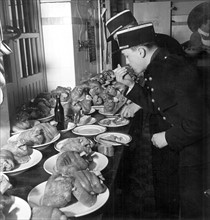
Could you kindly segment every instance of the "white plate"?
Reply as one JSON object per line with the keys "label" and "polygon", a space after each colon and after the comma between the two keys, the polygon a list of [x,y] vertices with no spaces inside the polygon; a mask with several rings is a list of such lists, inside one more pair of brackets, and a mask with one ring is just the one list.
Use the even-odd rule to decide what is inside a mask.
{"label": "white plate", "polygon": [[[31,216],[31,209],[28,203],[24,200],[16,196],[12,196],[13,204],[9,207],[8,213],[7,211],[5,215],[6,219],[7,220],[30,220]],[[6,206],[5,208],[7,208]]]}
{"label": "white plate", "polygon": [[25,163],[18,165],[19,166],[14,169],[9,171],[3,171],[3,173],[4,173],[11,176],[19,174],[34,166],[40,162],[42,158],[42,153],[39,151],[35,149],[33,149],[33,151],[31,155],[30,156],[30,160],[26,163]]}
{"label": "white plate", "polygon": [[106,131],[106,127],[105,127],[98,125],[82,125],[84,126],[80,126],[73,129],[72,132],[75,134],[85,136],[92,136],[97,135]]}
{"label": "white plate", "polygon": [[[47,147],[51,144],[58,140],[60,138],[61,134],[59,132],[51,141],[43,144],[31,146],[34,148],[39,148],[39,151],[41,149],[45,149]],[[15,141],[17,139],[18,135],[21,135],[19,134],[11,136],[8,140],[8,142],[13,141]]]}
{"label": "white plate", "polygon": [[[117,138],[116,141],[121,142],[124,144],[125,144],[129,143],[132,139],[131,136],[123,133],[115,132],[105,132],[105,133],[97,135],[95,138],[95,141],[99,142],[100,140],[100,138],[107,139],[109,138],[109,136],[113,135]],[[110,143],[114,146],[118,146],[121,144],[115,143],[114,143],[110,141],[107,140],[108,143]]]}
{"label": "white plate", "polygon": [[[56,142],[54,147],[56,151],[57,150],[59,153],[60,151],[63,146],[63,142],[67,139],[72,139],[70,138],[66,138],[61,140],[57,142]],[[92,147],[94,144],[92,140],[87,138],[89,141]]]}
{"label": "white plate", "polygon": [[98,112],[103,115],[106,116],[110,116],[108,117],[113,116],[115,116],[113,115],[118,116],[119,116],[119,114],[115,114],[109,113],[104,112],[104,108],[101,108],[101,110],[100,108]]}
{"label": "white plate", "polygon": [[76,127],[76,126],[77,125],[72,122],[68,122],[67,128],[63,130],[60,131],[63,133],[64,133],[73,129]]}
{"label": "white plate", "polygon": [[[107,166],[108,162],[108,158],[104,155],[100,153],[96,152],[95,151],[92,155],[93,161],[95,165],[94,169],[89,168],[91,169],[89,170],[96,171],[101,171]],[[44,169],[47,173],[52,174],[56,169],[56,161],[58,157],[61,154],[57,154],[49,158],[45,161],[43,165]],[[91,164],[90,162],[90,166],[91,168]]]}
{"label": "white plate", "polygon": [[[92,117],[91,117],[91,120],[86,124],[89,125],[93,124],[97,121],[96,118]],[[80,126],[85,125],[85,124],[78,123],[77,126]]]}
{"label": "white plate", "polygon": [[[67,215],[65,216],[72,217],[78,217],[86,215],[91,213],[97,210],[105,204],[109,197],[109,189],[107,188],[105,192],[97,196],[97,200],[95,204],[91,207],[84,206],[84,205],[79,202],[78,201],[72,204],[62,208],[59,209]],[[38,185],[31,190],[29,194],[27,199],[29,204],[33,207],[34,206],[41,205],[43,195],[44,195],[45,186],[47,182],[47,181]]]}
{"label": "white plate", "polygon": [[[108,117],[110,118],[105,118],[99,121],[98,124],[102,126],[111,127],[119,127],[124,126],[128,124],[129,124],[130,121],[129,120],[124,118],[117,124],[113,121],[117,118],[115,117]],[[108,124],[105,122],[109,122],[109,124]]]}

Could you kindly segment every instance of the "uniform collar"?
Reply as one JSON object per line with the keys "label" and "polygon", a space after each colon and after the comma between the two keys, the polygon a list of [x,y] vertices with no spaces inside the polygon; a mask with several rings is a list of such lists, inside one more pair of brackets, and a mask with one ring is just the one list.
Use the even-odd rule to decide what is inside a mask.
{"label": "uniform collar", "polygon": [[155,62],[161,62],[165,59],[166,59],[169,54],[170,53],[166,50],[161,48],[158,48],[153,54],[151,58],[150,64],[147,67],[147,68],[144,73],[144,76],[147,77],[152,74],[149,73],[150,66]]}

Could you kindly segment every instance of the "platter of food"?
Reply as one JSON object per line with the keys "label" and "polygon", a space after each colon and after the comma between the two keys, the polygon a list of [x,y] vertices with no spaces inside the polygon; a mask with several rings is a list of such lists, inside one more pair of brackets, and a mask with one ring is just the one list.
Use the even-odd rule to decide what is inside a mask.
{"label": "platter of food", "polygon": [[51,109],[50,114],[48,116],[41,118],[36,119],[42,123],[45,122],[47,122],[51,121],[54,117],[54,109]]}
{"label": "platter of food", "polygon": [[124,145],[129,143],[132,139],[130,135],[122,133],[116,132],[107,132],[100,134],[95,137],[95,141],[100,142],[102,141],[110,143],[114,146]]}
{"label": "platter of food", "polygon": [[16,196],[11,196],[12,203],[11,205],[7,207],[7,204],[4,208],[4,214],[6,218],[6,219],[11,220],[30,220],[31,216],[31,209],[28,203],[24,200],[23,199]]}
{"label": "platter of food", "polygon": [[11,135],[13,135],[23,132],[32,128],[36,125],[40,123],[40,121],[36,120],[27,120],[23,122],[19,122],[13,125],[12,126],[12,130]]}
{"label": "platter of food", "polygon": [[[86,215],[91,213],[97,210],[105,204],[109,197],[109,193],[110,194],[108,187],[105,192],[98,195],[97,194],[97,199],[95,204],[93,206],[89,207],[84,205],[80,202],[75,199],[75,201],[64,207],[60,208],[61,211],[65,213],[67,217],[78,217]],[[44,194],[45,188],[47,182],[42,182],[44,183],[41,183],[32,189],[29,194],[27,199],[29,204],[33,207],[42,205],[42,199]]]}
{"label": "platter of food", "polygon": [[[38,150],[44,149],[50,145],[51,144],[55,142],[60,138],[61,134],[59,132],[53,139],[46,143],[34,145],[31,147],[35,148],[40,149]],[[8,142],[15,142],[18,138],[18,136],[20,133],[19,134],[11,136],[8,140]]]}
{"label": "platter of food", "polygon": [[42,153],[39,151],[35,149],[33,149],[32,154],[30,156],[30,160],[27,162],[22,164],[18,164],[14,169],[7,171],[3,171],[4,174],[10,175],[12,176],[17,175],[25,171],[34,166],[40,162],[42,158]]}
{"label": "platter of food", "polygon": [[97,135],[106,131],[106,127],[98,125],[83,125],[78,127],[77,127],[72,130],[73,133],[77,135],[88,136],[93,136]]}
{"label": "platter of food", "polygon": [[124,126],[128,124],[129,124],[130,121],[128,119],[119,117],[107,117],[109,118],[105,118],[99,121],[98,124],[102,126],[111,127],[119,127]]}
{"label": "platter of food", "polygon": [[[108,162],[108,158],[104,155],[100,153],[96,152],[94,152],[91,154],[92,160],[89,164],[88,169],[91,171],[101,171],[107,166]],[[58,170],[56,170],[56,161],[58,157],[61,154],[57,154],[49,158],[44,162],[43,166],[45,171],[50,174],[51,174]]]}
{"label": "platter of food", "polygon": [[79,123],[77,123],[77,126],[86,125],[90,125],[95,123],[96,122],[96,118],[88,116],[89,115],[85,115],[81,117],[79,121]]}

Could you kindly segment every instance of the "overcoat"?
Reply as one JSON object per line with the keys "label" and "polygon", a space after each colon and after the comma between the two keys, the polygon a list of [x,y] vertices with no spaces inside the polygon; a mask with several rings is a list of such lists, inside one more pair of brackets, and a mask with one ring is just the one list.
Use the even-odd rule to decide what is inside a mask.
{"label": "overcoat", "polygon": [[180,166],[190,166],[202,163],[203,140],[202,139],[206,134],[205,128],[206,126],[206,115],[205,96],[202,86],[202,82],[195,66],[181,56],[170,54],[165,50],[161,49],[157,49],[153,55],[150,63],[144,73],[145,81],[145,86],[142,87],[136,83],[133,88],[127,95],[128,98],[142,107],[144,111],[150,113],[150,131],[152,134],[157,133],[162,131],[166,131],[166,140],[170,149],[180,155]]}
{"label": "overcoat", "polygon": [[207,164],[209,142],[206,141],[208,136],[207,118],[205,102],[206,99],[202,85],[202,81],[195,66],[182,56],[172,55],[165,50],[158,48],[152,56],[150,63],[144,73],[145,83],[144,87],[137,84],[127,93],[126,97],[142,107],[144,112],[147,112],[150,116],[149,123],[151,136],[156,133],[165,131],[165,137],[168,145],[160,149],[152,145],[152,160],[153,182],[156,204],[158,212],[163,214],[177,216],[179,215],[179,208],[181,205],[181,210],[182,216],[187,218],[194,217],[202,217],[202,200],[203,190],[207,181],[202,182],[207,174],[202,172],[204,164]]}

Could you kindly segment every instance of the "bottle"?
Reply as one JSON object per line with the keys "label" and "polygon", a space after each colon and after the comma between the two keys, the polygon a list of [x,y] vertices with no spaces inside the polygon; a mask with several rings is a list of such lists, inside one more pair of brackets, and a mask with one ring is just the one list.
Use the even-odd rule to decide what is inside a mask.
{"label": "bottle", "polygon": [[65,123],[64,114],[64,110],[60,100],[60,95],[57,95],[56,98],[56,103],[54,111],[55,117],[55,121],[57,122],[57,126],[56,126],[58,130],[64,130],[64,121]]}

